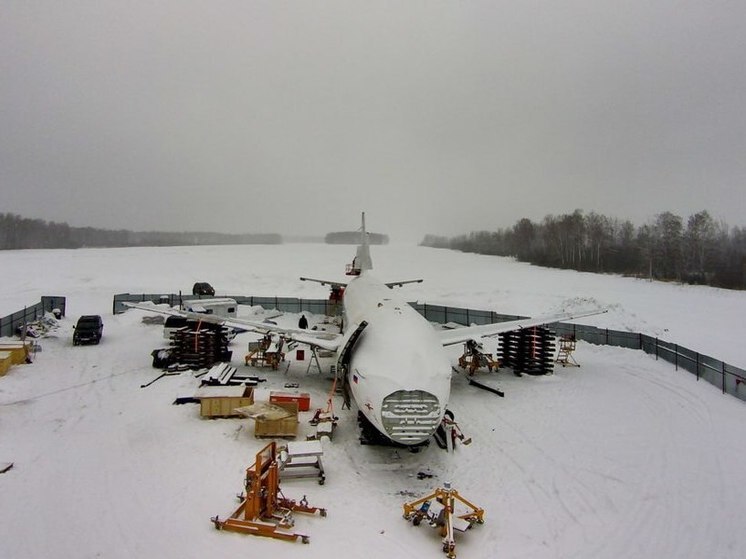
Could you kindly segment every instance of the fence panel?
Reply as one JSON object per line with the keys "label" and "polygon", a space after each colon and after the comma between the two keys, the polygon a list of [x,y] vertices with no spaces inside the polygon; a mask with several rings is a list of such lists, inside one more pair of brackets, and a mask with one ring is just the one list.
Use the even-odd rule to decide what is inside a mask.
{"label": "fence panel", "polygon": [[641,341],[640,334],[632,332],[613,330],[608,330],[608,345],[630,349],[634,349],[638,350],[641,349]]}
{"label": "fence panel", "polygon": [[297,298],[293,298],[277,297],[276,309],[282,312],[293,313],[299,313],[301,310],[301,300]]}
{"label": "fence panel", "polygon": [[307,312],[313,314],[321,314],[334,316],[338,314],[338,311],[341,306],[330,303],[324,299],[320,300],[304,299],[300,299],[301,312]]}
{"label": "fence panel", "polygon": [[489,324],[500,321],[496,314],[490,311],[486,311],[471,309],[467,309],[468,320],[469,320],[468,324],[482,325]]}
{"label": "fence panel", "polygon": [[591,326],[577,324],[575,327],[575,336],[577,340],[582,340],[597,345],[605,345],[607,338],[607,330],[601,329]]}
{"label": "fence panel", "polygon": [[40,302],[10,314],[4,317],[0,318],[0,337],[10,337],[16,335],[16,330],[24,324],[32,322],[43,317],[46,312],[50,312],[56,309],[60,310],[63,317],[65,313],[66,301],[65,297],[55,296],[44,296]]}
{"label": "fence panel", "polygon": [[680,346],[676,346],[677,353],[675,362],[674,363],[677,369],[681,368],[693,374],[698,375],[698,366],[699,354],[685,347]]}
{"label": "fence panel", "polygon": [[725,363],[724,365],[725,379],[725,392],[731,394],[740,399],[746,401],[746,370],[741,369]]}
{"label": "fence panel", "polygon": [[442,306],[424,304],[421,313],[428,321],[437,323],[444,324],[448,322],[447,315],[447,308]]}
{"label": "fence panel", "polygon": [[724,391],[725,387],[724,380],[724,366],[723,362],[706,355],[700,355],[699,364],[698,362],[699,372],[698,378],[704,379]]}

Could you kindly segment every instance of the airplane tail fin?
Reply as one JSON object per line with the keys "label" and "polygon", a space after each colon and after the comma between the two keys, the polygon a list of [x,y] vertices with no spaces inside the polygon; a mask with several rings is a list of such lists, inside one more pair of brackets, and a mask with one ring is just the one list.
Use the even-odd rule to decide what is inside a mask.
{"label": "airplane tail fin", "polygon": [[362,215],[361,238],[361,242],[357,249],[356,256],[352,264],[347,265],[347,275],[358,275],[363,271],[372,269],[372,260],[370,254],[368,238],[365,223],[365,214],[363,211]]}
{"label": "airplane tail fin", "polygon": [[356,262],[356,266],[360,271],[369,270],[373,268],[369,247],[368,236],[365,224],[365,212],[362,213],[361,238],[361,244],[357,247]]}

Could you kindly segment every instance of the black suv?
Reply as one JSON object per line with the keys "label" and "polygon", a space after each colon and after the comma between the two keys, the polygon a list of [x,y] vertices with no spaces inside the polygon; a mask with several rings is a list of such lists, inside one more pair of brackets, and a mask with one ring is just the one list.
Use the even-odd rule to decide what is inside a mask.
{"label": "black suv", "polygon": [[102,338],[103,323],[100,315],[83,315],[78,320],[73,335],[73,345],[78,345],[86,343],[91,343],[98,344]]}
{"label": "black suv", "polygon": [[193,285],[193,295],[203,295],[214,296],[215,292],[214,288],[207,282],[198,282]]}

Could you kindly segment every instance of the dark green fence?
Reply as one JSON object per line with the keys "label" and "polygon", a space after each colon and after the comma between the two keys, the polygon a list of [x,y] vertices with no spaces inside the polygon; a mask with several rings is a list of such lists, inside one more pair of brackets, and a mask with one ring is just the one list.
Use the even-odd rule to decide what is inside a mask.
{"label": "dark green fence", "polygon": [[63,316],[65,315],[66,301],[65,297],[55,296],[43,296],[40,302],[4,317],[0,318],[0,337],[6,337],[13,336],[16,332],[17,328],[43,317],[44,313],[58,309]]}
{"label": "dark green fence", "polygon": [[[335,315],[341,310],[341,306],[333,304],[326,300],[304,299],[281,297],[260,297],[237,295],[219,295],[220,299],[226,297],[236,300],[239,305],[260,306],[266,309],[275,309],[282,312],[289,312],[293,313],[306,312],[317,314]],[[165,303],[171,306],[177,306],[186,301],[192,301],[198,299],[209,299],[215,297],[177,294],[133,294],[126,293],[114,295],[113,303],[113,314],[120,314],[128,309],[123,303],[127,302],[131,303],[150,302],[157,304]]]}

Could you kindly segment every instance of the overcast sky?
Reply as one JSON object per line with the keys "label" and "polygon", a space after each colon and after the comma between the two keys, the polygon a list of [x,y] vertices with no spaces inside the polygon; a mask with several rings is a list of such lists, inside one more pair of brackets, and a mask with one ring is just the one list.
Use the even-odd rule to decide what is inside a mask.
{"label": "overcast sky", "polygon": [[358,226],[360,211],[366,210],[370,229],[391,234],[392,240],[420,240],[425,233],[451,234],[512,226],[521,216],[536,220],[579,208],[644,223],[663,210],[686,216],[703,208],[732,225],[746,225],[746,3],[742,0],[457,0],[221,1],[0,0],[0,211],[81,225],[142,230],[197,230],[320,234]]}

